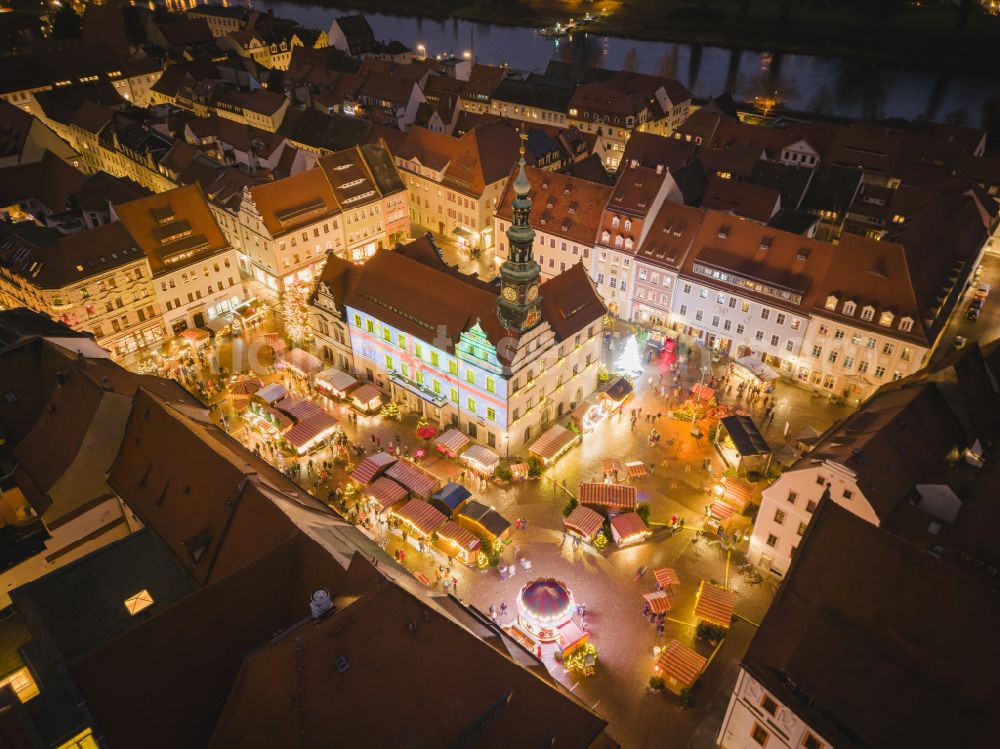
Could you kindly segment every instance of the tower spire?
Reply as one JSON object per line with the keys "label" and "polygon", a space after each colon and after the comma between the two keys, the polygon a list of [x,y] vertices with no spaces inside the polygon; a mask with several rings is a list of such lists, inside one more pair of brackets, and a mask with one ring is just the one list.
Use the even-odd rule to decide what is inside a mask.
{"label": "tower spire", "polygon": [[520,138],[518,172],[513,184],[515,196],[512,202],[512,222],[506,233],[509,244],[509,256],[500,266],[501,286],[501,295],[498,301],[498,313],[506,326],[524,331],[534,327],[540,320],[539,287],[541,269],[532,254],[535,233],[530,223],[531,201],[531,184],[526,174],[525,145],[528,137],[521,129]]}

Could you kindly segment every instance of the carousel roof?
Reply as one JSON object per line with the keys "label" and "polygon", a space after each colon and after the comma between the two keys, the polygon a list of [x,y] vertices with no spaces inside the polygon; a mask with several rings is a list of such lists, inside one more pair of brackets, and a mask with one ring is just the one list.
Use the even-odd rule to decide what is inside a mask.
{"label": "carousel roof", "polygon": [[570,614],[572,606],[572,596],[568,588],[562,583],[553,578],[534,580],[522,588],[519,597],[519,602],[522,612],[536,619],[553,621]]}

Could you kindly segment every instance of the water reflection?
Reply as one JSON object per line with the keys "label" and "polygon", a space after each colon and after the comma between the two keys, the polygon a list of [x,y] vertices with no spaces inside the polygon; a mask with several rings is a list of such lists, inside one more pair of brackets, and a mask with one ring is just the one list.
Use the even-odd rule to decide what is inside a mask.
{"label": "water reflection", "polygon": [[[770,55],[754,50],[739,51],[718,47],[632,40],[575,33],[572,39],[546,40],[529,29],[472,23],[455,19],[440,20],[367,13],[377,38],[396,39],[414,48],[421,42],[430,54],[453,53],[461,56],[474,36],[476,57],[483,63],[509,63],[514,69],[541,72],[551,59],[620,69],[630,49],[635,49],[639,72],[657,73],[665,65],[671,66],[698,97],[713,96],[759,74],[766,59],[774,82],[784,81],[797,92],[787,103],[790,107],[804,109],[819,99],[828,101],[833,114],[848,117],[883,115],[910,119],[933,112],[936,116],[964,110],[971,125],[977,122],[985,100],[1000,93],[1000,78],[995,73],[942,75],[933,71],[860,61],[854,58],[831,58],[792,54]],[[252,3],[255,10],[272,10],[279,16],[294,19],[305,25],[327,30],[333,17],[344,12],[331,7],[261,0]],[[672,59],[663,62],[668,51]]]}

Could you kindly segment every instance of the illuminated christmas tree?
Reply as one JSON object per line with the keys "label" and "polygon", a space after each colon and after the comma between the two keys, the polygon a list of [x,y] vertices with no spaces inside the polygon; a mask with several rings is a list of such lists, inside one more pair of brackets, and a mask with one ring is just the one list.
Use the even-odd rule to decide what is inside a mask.
{"label": "illuminated christmas tree", "polygon": [[616,372],[633,377],[638,376],[642,371],[642,365],[638,346],[638,342],[635,336],[629,336],[625,343],[623,350],[616,363]]}
{"label": "illuminated christmas tree", "polygon": [[308,307],[309,289],[306,284],[296,280],[287,286],[283,296],[283,316],[286,334],[296,346],[306,342],[312,338]]}
{"label": "illuminated christmas tree", "polygon": [[394,420],[399,418],[400,412],[398,405],[394,402],[391,401],[384,405],[381,410],[381,415],[386,418]]}

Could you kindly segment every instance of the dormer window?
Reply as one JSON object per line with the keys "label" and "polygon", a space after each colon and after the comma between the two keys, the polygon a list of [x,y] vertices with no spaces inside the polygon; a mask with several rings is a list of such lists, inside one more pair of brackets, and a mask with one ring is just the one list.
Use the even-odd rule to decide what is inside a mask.
{"label": "dormer window", "polygon": [[871,306],[867,306],[862,309],[861,319],[865,321],[873,321],[875,309]]}
{"label": "dormer window", "polygon": [[615,239],[615,246],[618,247],[622,247],[623,243],[623,238],[621,235],[617,235]]}
{"label": "dormer window", "polygon": [[720,239],[724,239],[728,237],[730,230],[730,226],[721,226],[718,231],[718,236]]}
{"label": "dormer window", "polygon": [[[828,310],[836,310],[839,301],[836,295],[831,294],[826,298],[825,307]],[[847,315],[847,308],[850,303],[846,304],[845,305],[844,311]]]}
{"label": "dormer window", "polygon": [[899,327],[900,332],[910,332],[912,329],[913,321],[910,317],[906,317],[900,320]]}
{"label": "dormer window", "polygon": [[610,236],[609,232],[603,230],[602,235],[602,241],[606,243],[610,240]]}
{"label": "dormer window", "polygon": [[894,315],[890,312],[886,311],[880,314],[879,324],[885,326],[891,326],[894,318]]}
{"label": "dormer window", "polygon": [[624,222],[624,228],[627,232],[631,229],[632,223],[630,219],[626,219]]}
{"label": "dormer window", "polygon": [[626,239],[624,243],[625,249],[630,251],[633,247],[633,240],[631,239]]}
{"label": "dormer window", "polygon": [[844,305],[843,310],[843,314],[849,316],[853,316],[856,311],[856,303],[848,301]]}
{"label": "dormer window", "polygon": [[612,226],[617,228],[620,224],[620,220],[618,216],[613,216],[612,219]]}

